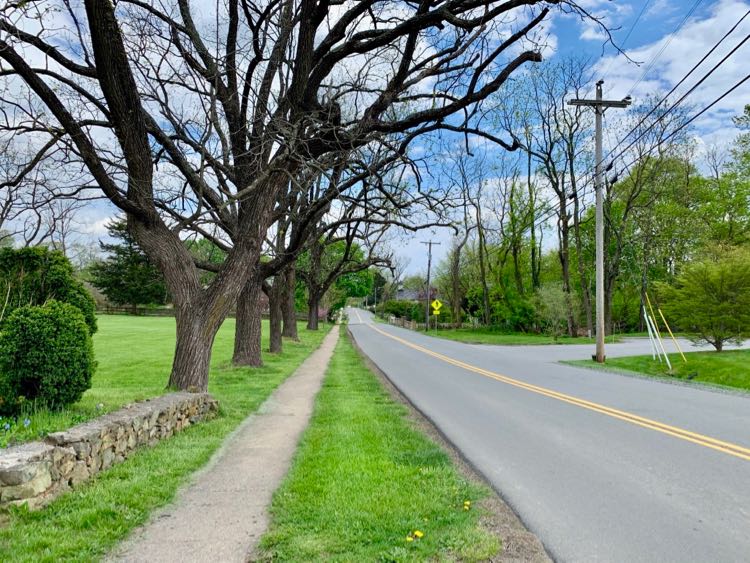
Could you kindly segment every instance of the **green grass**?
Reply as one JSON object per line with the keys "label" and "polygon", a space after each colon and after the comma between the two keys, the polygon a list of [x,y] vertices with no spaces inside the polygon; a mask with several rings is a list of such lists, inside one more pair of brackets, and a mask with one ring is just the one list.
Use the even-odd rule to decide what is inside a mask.
{"label": "green grass", "polygon": [[[584,337],[572,338],[568,336],[562,336],[556,339],[549,335],[525,333],[506,333],[483,328],[472,329],[466,328],[450,329],[431,330],[428,335],[466,343],[475,344],[508,345],[538,345],[561,344],[588,344],[595,343],[595,339]],[[619,342],[620,336],[613,337],[607,337],[607,342]]]}
{"label": "green grass", "polygon": [[[473,503],[489,493],[484,487],[468,482],[458,474],[447,454],[421,433],[409,419],[407,408],[391,400],[379,381],[366,367],[347,338],[342,336],[318,397],[312,421],[304,436],[289,475],[273,497],[271,527],[261,542],[261,557],[283,561],[370,561],[485,560],[496,554],[500,547],[498,539],[479,525],[482,509]],[[421,539],[406,540],[417,530],[424,534]],[[469,511],[463,508],[466,500],[473,502]]]}
{"label": "green grass", "polygon": [[[99,475],[96,479],[59,498],[46,508],[35,513],[16,508],[5,515],[5,526],[0,529],[0,561],[89,561],[98,559],[133,529],[146,521],[152,510],[169,502],[188,475],[203,465],[231,431],[249,414],[256,410],[278,384],[286,378],[317,347],[327,331],[325,326],[318,332],[300,331],[301,343],[285,342],[283,355],[264,355],[265,367],[255,369],[230,367],[235,322],[229,318],[218,334],[213,354],[209,390],[221,402],[220,416],[211,421],[196,425],[154,447],[141,450],[124,462]],[[114,317],[101,317],[100,329],[96,339],[96,351],[100,365],[92,388],[74,412],[84,412],[101,401],[111,407],[140,398],[162,393],[168,377],[174,343],[174,320],[166,318]]]}
{"label": "green grass", "polygon": [[[649,355],[624,357],[607,359],[604,369],[614,369],[637,373],[642,375],[663,377],[730,387],[746,390],[750,390],[750,350],[730,350],[719,353],[712,351],[686,353],[687,363],[683,361],[679,354],[669,354],[669,358],[673,368],[670,373],[665,363],[660,363]],[[601,366],[590,360],[565,362],[565,363],[595,368]]]}
{"label": "green grass", "polygon": [[[79,402],[62,411],[56,412],[32,409],[19,417],[19,422],[6,432],[0,424],[0,446],[41,438],[51,432],[58,431],[116,409],[127,403],[155,396],[164,393],[171,365],[174,348],[174,318],[115,316],[98,317],[99,330],[93,336],[97,366],[92,385]],[[214,359],[220,362],[226,359],[227,347],[231,342],[234,321],[229,319],[217,337]],[[31,424],[24,428],[23,421],[27,417]]]}

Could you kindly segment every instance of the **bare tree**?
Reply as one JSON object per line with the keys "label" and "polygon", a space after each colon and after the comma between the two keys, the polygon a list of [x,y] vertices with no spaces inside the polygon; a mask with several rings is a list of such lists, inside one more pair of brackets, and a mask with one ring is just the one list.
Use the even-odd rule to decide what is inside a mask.
{"label": "bare tree", "polygon": [[[531,190],[532,166],[543,179],[546,186],[554,193],[556,201],[557,229],[559,243],[558,250],[563,288],[568,304],[567,332],[571,336],[575,336],[577,321],[572,297],[571,264],[571,233],[579,256],[578,264],[588,325],[592,326],[590,293],[586,281],[586,271],[581,256],[580,218],[584,211],[583,192],[579,177],[586,169],[586,152],[589,148],[586,141],[588,114],[579,107],[566,107],[566,98],[579,95],[586,86],[588,77],[586,61],[568,58],[556,63],[546,63],[535,68],[511,87],[516,96],[516,103],[499,106],[498,118],[529,156],[527,164],[527,184]],[[532,259],[532,273],[538,285],[538,273]],[[533,253],[537,253],[535,240],[532,244]]]}
{"label": "bare tree", "polygon": [[[588,17],[572,0],[452,0],[444,2],[379,2],[372,0],[342,4],[325,1],[277,0],[259,4],[244,0],[229,0],[208,17],[196,13],[187,0],[161,3],[155,0],[85,0],[82,8],[64,0],[60,6],[70,24],[63,32],[56,27],[61,15],[44,1],[5,4],[0,11],[0,51],[3,107],[12,114],[13,134],[28,134],[41,144],[62,147],[85,166],[89,187],[101,193],[127,215],[129,229],[165,277],[176,308],[177,341],[170,386],[206,390],[211,349],[216,332],[241,293],[247,293],[248,273],[259,267],[263,244],[280,191],[308,169],[332,170],[353,152],[389,136],[399,136],[401,152],[419,135],[444,128],[480,134],[475,109],[524,63],[541,59],[530,34],[546,19],[552,6]],[[180,236],[187,229],[206,229],[208,225],[220,225],[229,250],[226,259],[208,288],[200,284],[200,272]],[[335,191],[324,196],[329,203],[341,195]],[[461,111],[462,120],[445,119]]]}

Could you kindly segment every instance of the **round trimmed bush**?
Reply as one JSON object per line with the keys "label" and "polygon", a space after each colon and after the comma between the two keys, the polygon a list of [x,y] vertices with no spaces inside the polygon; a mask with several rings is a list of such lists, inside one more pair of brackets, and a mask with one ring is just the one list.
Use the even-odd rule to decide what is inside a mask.
{"label": "round trimmed bush", "polygon": [[51,409],[58,409],[78,401],[91,384],[91,380],[95,367],[91,335],[83,314],[78,308],[69,304],[52,300],[41,306],[27,306],[16,309],[8,318],[0,335],[0,393],[2,397],[0,411],[11,413],[18,411],[24,402],[31,401]]}

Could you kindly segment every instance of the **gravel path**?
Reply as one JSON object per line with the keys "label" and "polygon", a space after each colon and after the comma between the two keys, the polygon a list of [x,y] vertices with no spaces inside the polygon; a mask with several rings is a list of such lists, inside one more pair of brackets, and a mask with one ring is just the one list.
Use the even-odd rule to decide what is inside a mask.
{"label": "gravel path", "polygon": [[149,523],[135,531],[107,560],[134,562],[200,562],[211,561],[234,562],[246,561],[270,523],[268,509],[274,492],[288,471],[299,440],[311,417],[315,399],[339,336],[339,331],[336,326],[326,337],[320,347],[285,382],[280,385],[255,414],[248,417],[229,438],[204,469],[196,474],[190,484],[179,493],[175,502],[153,516]]}

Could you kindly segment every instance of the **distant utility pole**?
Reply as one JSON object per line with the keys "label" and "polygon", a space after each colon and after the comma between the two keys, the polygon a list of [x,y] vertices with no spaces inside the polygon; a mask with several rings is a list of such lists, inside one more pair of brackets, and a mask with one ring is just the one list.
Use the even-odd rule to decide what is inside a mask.
{"label": "distant utility pole", "polygon": [[427,279],[426,302],[426,331],[430,330],[429,329],[430,307],[430,284],[431,280],[430,276],[431,270],[431,261],[432,245],[438,246],[442,243],[435,242],[433,240],[420,242],[428,246],[428,262]]}
{"label": "distant utility pole", "polygon": [[568,101],[568,105],[593,107],[595,111],[595,124],[596,128],[595,143],[595,163],[596,221],[596,351],[595,359],[599,363],[604,363],[605,357],[604,342],[605,338],[604,283],[604,231],[603,208],[603,183],[602,116],[607,108],[624,108],[630,105],[631,101],[629,96],[621,100],[603,100],[602,95],[602,88],[603,80],[599,80],[596,84],[596,100],[574,99]]}

